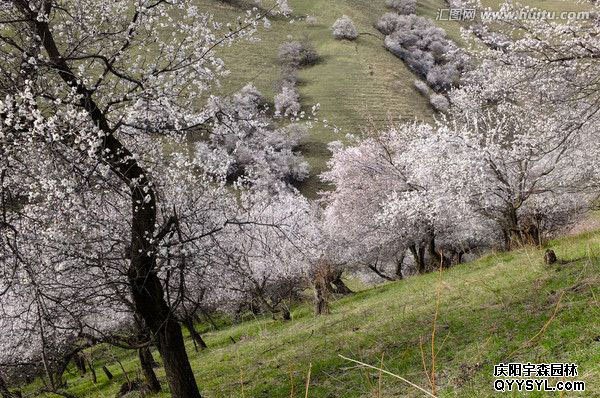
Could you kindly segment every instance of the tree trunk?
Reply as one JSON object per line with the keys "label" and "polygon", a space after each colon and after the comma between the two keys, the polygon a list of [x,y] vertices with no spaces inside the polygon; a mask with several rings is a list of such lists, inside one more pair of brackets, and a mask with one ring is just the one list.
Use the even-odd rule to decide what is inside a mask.
{"label": "tree trunk", "polygon": [[329,290],[327,287],[328,282],[325,277],[318,272],[315,281],[315,311],[316,315],[322,315],[329,314],[329,307],[328,300]]}
{"label": "tree trunk", "polygon": [[541,236],[538,225],[537,225],[532,222],[525,227],[522,232],[522,243],[535,246],[542,246]]}
{"label": "tree trunk", "polygon": [[106,366],[102,366],[102,369],[108,379],[108,380],[112,380],[114,376],[113,375]]}
{"label": "tree trunk", "polygon": [[[159,279],[154,272],[154,257],[148,257],[142,248],[141,254],[132,259],[132,265],[138,263],[141,269],[145,263],[152,262],[147,275],[130,276],[130,280],[133,287],[133,296],[136,307],[152,334],[162,359],[171,392],[173,398],[201,398],[188,358],[180,325],[172,315],[164,297],[163,289]],[[139,241],[143,241],[136,232],[147,228],[139,228],[139,224],[145,223],[134,217],[133,231],[137,238],[138,244],[132,247],[139,248]],[[130,270],[130,274],[134,273],[138,268],[137,266]],[[132,253],[141,253],[137,249],[133,249]]]}
{"label": "tree trunk", "polygon": [[443,253],[438,252],[435,241],[435,236],[432,235],[429,240],[428,246],[430,258],[430,269],[434,270],[440,268],[447,268],[450,264],[450,259],[446,257]]}
{"label": "tree trunk", "polygon": [[366,266],[378,276],[383,279],[388,281],[392,281],[395,279],[385,274],[380,270],[377,267],[377,265],[373,265],[369,264]]}
{"label": "tree trunk", "polygon": [[456,253],[456,264],[462,264],[463,261],[464,251],[461,250]]}
{"label": "tree trunk", "polygon": [[161,386],[159,381],[154,371],[154,360],[151,352],[148,346],[138,349],[138,355],[145,380],[145,383],[151,393],[157,393],[161,391]]}
{"label": "tree trunk", "polygon": [[150,175],[137,161],[136,157],[116,137],[105,114],[96,103],[93,97],[93,91],[86,87],[84,81],[73,72],[60,51],[49,24],[50,7],[42,8],[44,15],[38,15],[39,10],[32,10],[27,0],[15,0],[15,4],[26,18],[31,21],[35,34],[39,37],[48,56],[47,63],[73,92],[79,95],[79,105],[89,113],[90,118],[101,132],[98,137],[100,144],[96,151],[98,155],[131,191],[131,252],[128,278],[136,310],[143,318],[155,339],[163,361],[171,392],[173,398],[201,398],[200,394],[188,359],[180,326],[173,316],[165,299],[160,280],[156,274],[155,233],[157,201]]}
{"label": "tree trunk", "polygon": [[430,258],[431,265],[431,269],[435,269],[438,268],[443,261],[442,257],[437,251],[435,241],[435,237],[432,235],[429,240],[428,245],[428,250]]}
{"label": "tree trunk", "polygon": [[347,287],[347,286],[342,279],[342,271],[335,271],[333,276],[332,274],[331,284],[333,284],[334,290],[335,293],[344,295],[348,295],[353,293],[351,289]]}
{"label": "tree trunk", "polygon": [[97,377],[95,369],[91,361],[87,361],[89,370],[90,370],[92,380],[93,384],[97,384]]}
{"label": "tree trunk", "polygon": [[395,272],[396,278],[397,280],[401,280],[403,279],[403,275],[402,270],[403,270],[403,266],[405,255],[403,252],[402,254],[396,261],[396,268]]}
{"label": "tree trunk", "polygon": [[291,314],[289,308],[285,307],[282,310],[282,319],[286,321],[292,320],[291,319]]}
{"label": "tree trunk", "polygon": [[327,297],[327,290],[324,286],[320,284],[315,284],[315,294],[316,298],[315,307],[315,313],[318,315],[322,315],[329,314],[329,307]]}
{"label": "tree trunk", "polygon": [[2,374],[0,374],[0,394],[2,398],[17,398],[21,397],[21,396],[20,392],[12,392],[10,391]]}
{"label": "tree trunk", "polygon": [[506,217],[505,222],[506,224],[504,232],[503,232],[505,240],[505,250],[510,250],[516,248],[522,244],[521,239],[521,232],[519,228],[519,222],[518,218],[517,211],[514,207],[511,207],[506,210],[505,217]]}
{"label": "tree trunk", "polygon": [[207,346],[200,333],[197,332],[194,325],[194,320],[190,317],[186,317],[183,321],[184,325],[189,332],[191,337],[194,344],[195,350],[198,351],[198,345],[202,349],[206,349]]}
{"label": "tree trunk", "polygon": [[426,272],[425,253],[425,248],[421,245],[417,246],[415,243],[408,248],[413,256],[419,274],[423,274]]}
{"label": "tree trunk", "polygon": [[79,352],[73,356],[73,362],[79,372],[81,377],[84,377],[86,373],[87,369],[86,368],[85,359],[84,355],[80,352]]}

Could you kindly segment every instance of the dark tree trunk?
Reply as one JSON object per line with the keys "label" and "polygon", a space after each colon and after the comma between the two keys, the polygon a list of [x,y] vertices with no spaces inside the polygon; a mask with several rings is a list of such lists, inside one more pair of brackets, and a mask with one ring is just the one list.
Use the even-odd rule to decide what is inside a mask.
{"label": "dark tree trunk", "polygon": [[322,315],[329,314],[328,294],[327,281],[322,277],[318,277],[315,281],[315,313],[318,315]]}
{"label": "dark tree trunk", "polygon": [[431,236],[428,243],[428,250],[430,258],[431,266],[432,269],[438,268],[443,261],[442,256],[438,253],[436,248],[435,237]]}
{"label": "dark tree trunk", "polygon": [[540,231],[538,225],[532,223],[527,225],[522,231],[521,235],[522,235],[521,241],[525,244],[537,246],[541,246],[542,244]]}
{"label": "dark tree trunk", "polygon": [[183,321],[184,325],[189,332],[191,337],[194,344],[195,350],[198,351],[198,346],[201,349],[206,349],[207,346],[200,333],[195,329],[194,322],[193,318],[187,316]]}
{"label": "dark tree trunk", "polygon": [[138,350],[138,355],[145,380],[145,383],[149,391],[153,393],[157,393],[161,391],[161,386],[159,381],[154,371],[154,359],[150,350],[149,347],[144,347],[139,349]]}
{"label": "dark tree trunk", "polygon": [[[132,259],[132,265],[138,262],[141,268],[146,262],[153,262],[146,275],[138,275],[132,277],[131,273],[135,272],[138,267],[130,268],[130,280],[133,287],[133,297],[138,311],[153,335],[161,357],[173,398],[201,398],[188,358],[180,325],[172,315],[164,297],[162,286],[154,270],[154,258],[149,258],[144,253],[136,259]],[[134,217],[133,231],[135,237],[136,226],[140,224],[135,222],[137,217]],[[132,246],[139,248],[139,242],[145,239],[138,239],[138,245]],[[139,253],[136,248],[131,253]],[[142,225],[145,220],[139,220]]]}
{"label": "dark tree trunk", "polygon": [[91,361],[87,361],[88,367],[91,374],[91,376],[93,384],[97,384],[97,377],[95,369]]}
{"label": "dark tree trunk", "polygon": [[69,363],[72,361],[73,355],[70,355],[64,358],[58,363],[56,368],[54,369],[53,374],[52,381],[53,379],[52,389],[57,390],[61,388],[66,388],[66,380],[64,380],[63,375],[67,368]]}
{"label": "dark tree trunk", "polygon": [[333,285],[335,293],[344,295],[348,295],[353,293],[351,289],[347,287],[347,286],[342,279],[342,271],[335,271],[333,275],[332,274],[331,284]]}
{"label": "dark tree trunk", "polygon": [[75,354],[73,358],[74,365],[75,365],[79,372],[81,377],[84,377],[87,371],[85,357],[80,351],[79,353]]}
{"label": "dark tree trunk", "polygon": [[456,253],[456,264],[462,264],[463,261],[464,251],[461,250]]}
{"label": "dark tree trunk", "polygon": [[0,394],[2,398],[17,398],[21,397],[21,393],[19,392],[12,392],[10,391],[2,374],[0,374]]}
{"label": "dark tree trunk", "polygon": [[516,208],[512,207],[507,208],[505,213],[504,228],[503,233],[505,241],[505,250],[510,250],[519,247],[522,243],[522,237],[519,228],[519,222]]}
{"label": "dark tree trunk", "polygon": [[173,398],[201,398],[185,349],[182,333],[179,324],[169,317],[165,327],[158,336],[158,345],[164,365],[171,392]]}
{"label": "dark tree trunk", "polygon": [[282,316],[283,320],[287,321],[291,320],[291,314],[288,308],[286,307],[282,309]]}
{"label": "dark tree trunk", "polygon": [[401,253],[403,254],[396,260],[396,268],[395,272],[396,278],[397,280],[401,280],[403,279],[403,275],[402,270],[403,272],[403,266],[405,255],[405,253]]}
{"label": "dark tree trunk", "polygon": [[376,265],[373,265],[369,264],[366,266],[378,276],[383,279],[388,281],[392,281],[395,279],[385,274],[380,270],[378,269]]}
{"label": "dark tree trunk", "polygon": [[419,274],[424,274],[426,271],[425,253],[425,249],[426,248],[421,245],[417,246],[415,243],[408,248],[413,256]]}
{"label": "dark tree trunk", "polygon": [[93,122],[102,133],[97,153],[110,167],[113,172],[131,189],[131,255],[128,276],[136,311],[141,315],[156,340],[156,344],[161,355],[171,392],[173,398],[201,398],[200,394],[188,359],[180,326],[173,317],[165,299],[161,283],[156,273],[155,242],[151,242],[151,238],[156,238],[155,232],[157,203],[153,185],[149,178],[149,173],[139,165],[132,153],[116,138],[108,120],[93,98],[93,90],[88,89],[80,78],[73,72],[60,51],[48,22],[51,11],[50,7],[42,8],[44,15],[38,15],[39,9],[32,10],[26,0],[14,0],[15,4],[34,29],[48,55],[47,63],[73,92],[79,95],[79,105],[86,110]]}
{"label": "dark tree trunk", "polygon": [[324,288],[322,287],[316,286],[315,289],[316,298],[315,309],[315,313],[318,315],[322,315],[329,314],[329,307],[328,302],[326,298],[326,293]]}
{"label": "dark tree trunk", "polygon": [[438,252],[435,241],[435,236],[431,236],[428,243],[428,250],[430,257],[430,263],[431,261],[430,269],[434,270],[440,268],[447,268],[450,264],[450,259],[446,257],[443,253]]}
{"label": "dark tree trunk", "polygon": [[106,366],[102,366],[102,369],[108,379],[108,380],[112,380],[114,376],[113,375]]}
{"label": "dark tree trunk", "polygon": [[504,240],[503,250],[510,250],[510,234],[508,230],[503,228],[502,227],[502,232],[503,242]]}

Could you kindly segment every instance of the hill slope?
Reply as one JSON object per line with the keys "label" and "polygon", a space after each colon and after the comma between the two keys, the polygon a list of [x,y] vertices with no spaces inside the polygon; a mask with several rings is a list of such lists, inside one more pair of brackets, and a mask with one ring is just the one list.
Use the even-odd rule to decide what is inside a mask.
{"label": "hill slope", "polygon": [[[513,252],[489,255],[475,262],[461,265],[446,271],[415,277],[357,293],[333,303],[331,316],[314,317],[308,304],[293,311],[293,320],[288,322],[260,319],[204,334],[210,349],[196,354],[190,340],[187,345],[196,375],[205,397],[303,397],[307,370],[312,363],[309,397],[378,397],[378,372],[361,368],[340,358],[339,354],[375,365],[383,360],[384,368],[430,390],[423,368],[420,341],[424,352],[426,365],[431,370],[431,336],[433,321],[437,313],[435,338],[437,391],[439,397],[492,397],[493,365],[502,362],[574,362],[579,365],[580,379],[587,383],[587,392],[582,394],[569,393],[565,396],[600,396],[600,232],[551,242],[562,264],[551,266],[543,266],[543,250],[528,248]],[[70,391],[82,397],[113,397],[124,377],[116,359],[120,358],[130,377],[139,372],[136,357],[124,351],[99,349],[95,359],[97,368],[105,361],[116,377],[111,383],[99,372],[98,385],[71,375],[69,381]],[[381,381],[381,397],[420,397],[423,393],[385,374]],[[164,371],[158,370],[164,386]],[[539,393],[530,396],[554,396]]]}
{"label": "hill slope", "polygon": [[[284,42],[290,40],[308,40],[313,44],[321,58],[319,63],[300,72],[300,94],[304,110],[309,111],[313,105],[320,104],[319,119],[328,121],[328,127],[321,123],[316,123],[302,149],[312,168],[311,178],[300,187],[307,196],[314,197],[317,191],[323,188],[317,177],[325,168],[329,153],[326,146],[330,141],[342,139],[346,133],[358,133],[367,128],[379,129],[387,125],[389,120],[432,120],[432,109],[427,100],[414,89],[413,83],[416,77],[401,61],[385,50],[382,35],[372,26],[387,10],[384,0],[288,0],[294,11],[291,19],[274,18],[269,30],[261,29],[256,36],[260,41],[251,45],[245,42],[218,51],[231,73],[223,82],[221,94],[231,94],[252,81],[271,101],[275,94],[275,86],[280,77],[280,66],[277,61],[278,48]],[[255,4],[252,0],[197,0],[200,10],[213,13],[217,21],[234,22],[241,13]],[[331,34],[331,25],[342,15],[351,16],[361,36],[353,42],[335,40]],[[559,0],[524,0],[522,3],[550,10],[570,10],[584,9],[585,5]],[[439,9],[449,8],[445,0],[418,0],[417,14],[435,20]],[[456,21],[435,21],[438,25],[446,30],[450,38],[461,44],[460,23]],[[502,0],[485,0],[484,5],[496,7]],[[310,26],[305,20],[306,16],[316,17],[316,24]],[[264,0],[265,8],[273,0]],[[337,127],[341,131],[336,134],[332,126]]]}
{"label": "hill slope", "polygon": [[[326,146],[330,141],[342,139],[345,133],[360,133],[363,128],[381,128],[391,119],[429,119],[432,112],[427,100],[418,94],[413,87],[415,76],[401,61],[385,50],[382,35],[372,26],[386,10],[385,0],[364,1],[360,0],[289,0],[294,12],[292,20],[273,18],[270,30],[261,29],[256,36],[261,40],[251,45],[242,43],[220,50],[231,75],[223,81],[222,93],[227,94],[234,92],[251,80],[271,101],[275,94],[275,86],[280,77],[280,66],[277,59],[279,45],[289,40],[307,40],[312,43],[320,56],[320,61],[317,65],[301,70],[299,87],[304,110],[309,111],[314,104],[320,104],[319,119],[326,119],[333,126],[327,127],[320,123],[315,124],[309,139],[303,146],[303,151],[312,168],[312,177],[301,189],[308,195],[312,197],[321,186],[315,176],[324,170],[329,153]],[[251,2],[240,0],[232,4],[216,2],[212,0],[199,0],[200,8],[214,12],[217,20],[232,21]],[[334,40],[330,27],[341,15],[349,15],[362,35],[354,42]],[[444,0],[428,0],[418,9],[424,13],[435,15],[436,3],[442,5]],[[305,17],[309,15],[317,18],[317,23],[313,25],[306,24]],[[333,125],[339,129],[340,133],[334,132]]]}

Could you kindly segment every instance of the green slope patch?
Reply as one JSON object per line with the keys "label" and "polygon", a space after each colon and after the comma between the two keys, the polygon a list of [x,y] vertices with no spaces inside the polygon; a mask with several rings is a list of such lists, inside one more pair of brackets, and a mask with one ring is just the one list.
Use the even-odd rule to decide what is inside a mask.
{"label": "green slope patch", "polygon": [[[358,134],[364,129],[378,129],[387,125],[390,120],[422,120],[431,118],[431,109],[427,100],[414,91],[413,84],[416,77],[399,59],[387,52],[383,46],[383,36],[372,26],[386,10],[384,0],[369,1],[353,0],[291,0],[290,5],[295,9],[292,19],[274,18],[269,30],[261,29],[256,36],[261,40],[255,44],[241,43],[219,50],[231,74],[223,81],[222,94],[233,93],[248,82],[252,82],[270,99],[274,98],[276,85],[280,75],[277,53],[280,45],[289,40],[308,40],[313,44],[320,56],[319,64],[301,70],[299,87],[303,109],[309,112],[313,105],[320,104],[319,119],[328,123],[315,123],[309,139],[304,145],[303,150],[312,168],[312,178],[302,186],[303,192],[312,197],[322,186],[315,176],[325,169],[329,153],[326,146],[330,141],[343,139],[346,133]],[[361,35],[355,42],[334,40],[330,27],[342,15],[350,15]],[[245,3],[216,3],[211,0],[200,0],[200,7],[214,13],[217,20],[234,20]],[[308,24],[305,20],[306,16],[316,17],[316,24]]]}
{"label": "green slope patch", "polygon": [[[341,355],[383,368],[431,391],[426,371],[431,372],[431,335],[435,325],[435,384],[438,397],[482,397],[495,395],[492,387],[494,365],[503,362],[529,362],[536,363],[573,362],[579,365],[579,379],[586,382],[586,392],[564,396],[600,397],[600,232],[550,242],[560,260],[556,266],[543,265],[543,250],[526,248],[513,252],[489,255],[477,261],[457,266],[449,270],[416,277],[359,292],[332,303],[332,315],[315,317],[308,304],[294,309],[292,321],[286,322],[260,318],[216,331],[205,331],[204,337],[210,348],[197,354],[188,339],[187,346],[196,376],[205,397],[304,397],[307,372],[311,366],[309,397],[422,397],[423,393],[399,380],[362,367],[344,360]],[[70,391],[82,397],[113,397],[124,378],[121,365],[131,378],[140,374],[136,356],[129,352],[98,347],[95,356],[96,367],[106,363],[116,377],[111,383],[98,371],[98,384],[92,384],[88,376],[79,379],[72,370],[68,381]],[[532,397],[559,396],[549,393],[531,393]],[[160,367],[158,374],[166,389],[165,374]],[[168,392],[163,392],[158,397],[168,397]],[[521,396],[515,392],[505,396]]]}

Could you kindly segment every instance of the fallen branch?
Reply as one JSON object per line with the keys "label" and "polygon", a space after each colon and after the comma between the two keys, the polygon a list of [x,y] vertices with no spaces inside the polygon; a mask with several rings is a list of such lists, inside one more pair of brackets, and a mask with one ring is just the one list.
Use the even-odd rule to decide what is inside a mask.
{"label": "fallen branch", "polygon": [[380,368],[346,357],[340,354],[338,355],[343,359],[351,362],[356,363],[365,367],[373,369],[381,372],[396,378],[404,382],[421,391],[430,397],[437,398],[435,395],[423,388],[417,385],[402,377]]}

